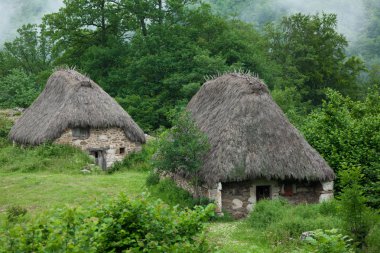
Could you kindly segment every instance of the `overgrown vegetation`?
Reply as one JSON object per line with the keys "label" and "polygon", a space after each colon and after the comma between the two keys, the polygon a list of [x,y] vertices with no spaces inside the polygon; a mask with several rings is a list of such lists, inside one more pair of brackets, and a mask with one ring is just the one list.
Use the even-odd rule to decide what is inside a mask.
{"label": "overgrown vegetation", "polygon": [[[226,239],[223,251],[287,252],[292,251],[349,252],[353,249],[379,253],[380,227],[378,217],[370,207],[378,210],[380,206],[380,98],[378,85],[380,81],[379,48],[380,7],[377,0],[364,0],[369,20],[356,45],[349,45],[345,37],[337,32],[337,17],[333,14],[296,14],[285,17],[284,10],[271,7],[272,1],[208,1],[223,14],[239,13],[250,2],[257,25],[253,25],[216,15],[211,8],[197,0],[185,1],[181,0],[163,1],[102,0],[66,1],[60,11],[43,16],[41,25],[26,24],[18,30],[18,37],[4,45],[0,50],[0,108],[28,107],[42,89],[54,67],[62,65],[75,66],[96,81],[123,106],[146,132],[153,132],[161,127],[169,128],[161,142],[149,142],[140,153],[132,154],[112,167],[110,175],[99,177],[76,177],[82,167],[91,162],[86,154],[72,147],[47,144],[37,147],[13,147],[7,138],[12,122],[0,116],[0,169],[3,191],[7,193],[1,196],[0,216],[6,211],[12,224],[7,236],[0,239],[10,247],[8,243],[36,250],[43,246],[54,251],[79,244],[89,251],[101,246],[103,251],[115,247],[121,248],[131,242],[124,241],[110,246],[108,236],[120,236],[113,233],[118,225],[107,218],[106,212],[118,214],[119,209],[110,203],[88,210],[63,209],[51,214],[51,220],[44,220],[42,216],[25,225],[16,222],[37,208],[48,209],[50,202],[82,203],[91,195],[91,202],[104,191],[113,194],[121,189],[131,194],[142,191],[145,180],[152,194],[152,198],[161,198],[170,205],[182,207],[194,207],[196,200],[168,180],[161,180],[152,168],[173,171],[184,168],[198,185],[196,178],[202,155],[207,148],[205,139],[185,115],[174,122],[170,121],[173,109],[184,106],[204,82],[204,76],[237,69],[258,74],[268,84],[274,98],[294,124],[300,129],[312,146],[318,150],[338,175],[335,185],[340,201],[315,205],[291,206],[283,201],[259,202],[254,213],[244,222],[214,224],[214,228],[226,224],[224,232],[235,231],[225,235],[215,230],[213,234]],[[178,246],[191,250],[199,250],[204,246],[203,241],[191,241],[181,235],[178,242],[155,237],[156,245],[140,244],[149,249],[163,244],[163,249],[174,249]],[[144,205],[144,201],[119,203],[121,207],[141,206],[150,215],[163,215],[162,220],[175,209],[160,208],[165,205]],[[300,232],[314,230],[308,240],[299,241]],[[170,222],[163,227],[174,234],[177,224]],[[40,237],[23,241],[19,239],[37,232]],[[150,159],[158,147],[159,151],[153,164]],[[366,70],[358,55],[364,56]],[[38,224],[47,229],[39,231]],[[98,239],[99,246],[91,237]],[[235,246],[236,241],[245,243]],[[18,205],[27,203],[27,208]],[[190,215],[199,215],[196,210]],[[274,22],[265,27],[267,21]],[[104,228],[110,228],[108,235]]]}
{"label": "overgrown vegetation", "polygon": [[379,87],[377,86],[369,90],[366,98],[362,101],[355,101],[342,95],[338,92],[332,90],[328,90],[327,95],[327,100],[323,102],[322,107],[313,111],[304,121],[301,129],[303,134],[311,145],[316,148],[334,170],[338,177],[335,183],[335,188],[339,192],[342,187],[340,180],[340,172],[351,170],[353,168],[360,168],[363,176],[358,183],[363,187],[364,194],[368,202],[373,207],[380,208],[380,102]]}
{"label": "overgrown vegetation", "polygon": [[0,149],[0,154],[1,172],[13,172],[17,171],[22,172],[28,172],[47,171],[51,173],[63,172],[68,173],[79,173],[82,168],[92,162],[89,156],[77,148],[71,146],[51,144],[46,144],[36,147],[26,147],[12,146],[9,144]]}
{"label": "overgrown vegetation", "polygon": [[180,210],[167,206],[159,200],[152,202],[143,197],[133,200],[128,199],[125,195],[120,195],[118,198],[88,207],[74,209],[70,208],[57,209],[23,223],[18,223],[11,219],[5,231],[0,230],[0,252],[39,252],[43,251],[52,252],[122,252],[126,251],[135,252],[207,252],[209,249],[202,235],[204,221],[208,220],[213,214],[213,205],[204,208],[198,207],[193,210]]}
{"label": "overgrown vegetation", "polygon": [[195,193],[199,198],[198,189],[202,182],[199,173],[203,163],[203,159],[210,147],[207,136],[202,132],[198,128],[188,112],[182,112],[174,118],[173,127],[166,132],[163,133],[157,145],[157,151],[153,157],[153,162],[154,168],[160,171],[174,173],[179,173],[190,181],[194,185]]}

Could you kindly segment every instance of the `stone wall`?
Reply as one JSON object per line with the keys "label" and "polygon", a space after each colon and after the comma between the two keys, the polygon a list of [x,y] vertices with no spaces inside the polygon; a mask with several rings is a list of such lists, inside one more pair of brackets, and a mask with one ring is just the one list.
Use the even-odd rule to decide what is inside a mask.
{"label": "stone wall", "polygon": [[[123,130],[119,128],[110,128],[106,129],[90,129],[90,133],[89,137],[85,139],[81,139],[73,137],[71,129],[67,129],[59,138],[55,140],[55,143],[62,144],[67,144],[75,146],[80,148],[85,151],[96,150],[96,149],[105,151],[107,167],[110,167],[114,162],[123,160],[122,159],[129,153],[141,150],[141,144],[132,142],[126,137]],[[120,150],[124,148],[124,152],[120,154]]]}
{"label": "stone wall", "polygon": [[280,195],[286,199],[292,204],[309,203],[319,203],[333,198],[333,181],[328,182],[293,182],[292,185],[293,190],[292,195],[288,196],[284,195],[284,187],[285,183],[281,183],[281,191]]}
{"label": "stone wall", "polygon": [[[289,196],[285,195],[284,187],[286,183],[288,186],[290,182],[284,182],[262,179],[256,180],[249,180],[238,182],[217,183],[213,188],[208,188],[205,186],[200,186],[198,190],[201,196],[206,197],[213,201],[216,205],[216,212],[221,213],[222,209],[230,214],[237,219],[247,216],[250,211],[254,210],[254,207],[257,202],[257,189],[261,186],[266,186],[270,188],[269,197],[271,199],[275,199],[280,196],[287,199],[291,203],[295,204],[304,203],[316,203],[324,201],[333,197],[333,182],[295,182],[291,183],[292,194]],[[163,177],[169,177],[175,181],[178,186],[186,190],[194,196],[195,192],[194,186],[190,184],[187,180],[176,174],[166,172],[161,175]]]}
{"label": "stone wall", "polygon": [[[294,182],[290,183],[281,183],[281,190],[280,194],[283,198],[287,199],[289,203],[295,204],[308,203],[318,203],[319,195],[319,191],[320,183],[318,182]],[[285,195],[284,190],[285,184],[291,184],[292,186],[292,193],[289,195]]]}
{"label": "stone wall", "polygon": [[221,195],[222,201],[222,208],[226,211],[230,213],[235,218],[241,218],[246,216],[249,212],[253,210],[254,206],[257,202],[256,189],[257,186],[270,186],[270,198],[273,199],[278,198],[280,189],[276,181],[271,181],[262,179],[264,180],[249,180],[240,182],[236,182],[222,183],[222,191]]}

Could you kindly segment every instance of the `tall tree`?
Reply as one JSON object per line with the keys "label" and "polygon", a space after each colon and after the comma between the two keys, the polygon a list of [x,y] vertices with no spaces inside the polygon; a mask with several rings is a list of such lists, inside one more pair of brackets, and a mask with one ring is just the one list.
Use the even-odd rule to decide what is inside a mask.
{"label": "tall tree", "polygon": [[356,57],[347,57],[345,53],[347,42],[344,36],[336,31],[337,21],[335,14],[309,15],[299,13],[288,17],[284,17],[281,23],[277,25],[272,24],[267,27],[266,33],[269,43],[269,51],[272,58],[284,67],[284,71],[288,82],[295,84],[298,89],[303,95],[303,100],[310,100],[315,104],[319,104],[323,96],[323,90],[328,87],[334,88],[346,94],[354,96],[357,91],[356,82],[356,78],[364,68],[363,62]]}

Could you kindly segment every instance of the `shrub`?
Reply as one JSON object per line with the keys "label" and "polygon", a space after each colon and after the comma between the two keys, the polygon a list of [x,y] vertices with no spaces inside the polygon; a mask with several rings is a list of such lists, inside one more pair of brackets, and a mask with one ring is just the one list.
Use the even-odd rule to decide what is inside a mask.
{"label": "shrub", "polygon": [[156,173],[152,171],[152,173],[151,171],[146,179],[146,185],[149,186],[157,185],[158,184],[160,180],[160,176]]}
{"label": "shrub", "polygon": [[319,205],[319,213],[323,215],[330,216],[335,216],[339,215],[338,212],[339,207],[339,203],[335,200],[331,200],[329,201],[325,201],[320,204]]}
{"label": "shrub", "polygon": [[130,154],[127,155],[122,161],[114,163],[112,167],[107,170],[107,173],[113,173],[117,171],[127,170],[131,170],[148,171],[153,169],[151,161],[152,155],[156,152],[157,144],[155,140],[151,140],[143,146],[141,151],[139,152],[134,152]]}
{"label": "shrub", "polygon": [[204,155],[207,153],[210,148],[207,137],[197,126],[191,117],[189,113],[185,111],[179,114],[173,122],[173,127],[162,135],[158,143],[157,151],[153,157],[153,164],[156,169],[163,171],[167,171],[176,173],[180,170],[194,184],[197,192],[200,181],[199,171],[202,167]]}
{"label": "shrub", "polygon": [[11,121],[4,117],[0,115],[0,138],[6,139],[8,136],[10,130],[12,126],[13,125]]}
{"label": "shrub", "polygon": [[277,222],[270,225],[267,229],[267,234],[268,240],[274,241],[278,243],[288,242],[288,241],[299,238],[299,237],[303,232],[310,231],[318,229],[332,229],[338,225],[337,220],[330,217],[324,217],[317,214],[313,217],[305,218],[301,216],[296,213],[287,212],[282,219]]}
{"label": "shrub", "polygon": [[20,206],[12,206],[6,209],[7,216],[7,220],[11,222],[15,221],[26,214],[27,213],[27,209]]}
{"label": "shrub", "polygon": [[344,187],[339,197],[340,203],[339,213],[343,221],[343,225],[345,230],[354,240],[359,246],[363,246],[365,237],[366,237],[370,230],[372,214],[370,209],[366,205],[366,199],[363,194],[363,191],[362,187],[359,183],[363,176],[361,173],[361,168],[355,167],[348,170],[340,173],[341,180]]}
{"label": "shrub", "polygon": [[29,106],[34,100],[38,95],[39,91],[31,77],[26,74],[26,73],[22,71],[17,69],[12,69],[10,74],[0,79],[0,108],[24,107],[24,108]]}
{"label": "shrub", "polygon": [[328,229],[339,228],[341,227],[341,223],[333,208],[329,207],[335,207],[337,203],[313,204],[298,205],[294,206],[289,204],[285,201],[280,199],[281,200],[264,200],[260,201],[256,204],[255,208],[248,218],[250,225],[262,231],[269,241],[276,243],[288,243],[299,237],[304,232],[319,229]]}
{"label": "shrub", "polygon": [[131,201],[121,194],[118,198],[85,209],[73,209],[69,208],[57,209],[25,224],[16,224],[0,233],[0,252],[208,252],[208,247],[202,235],[204,227],[203,222],[213,215],[214,206],[210,205],[206,208],[198,207],[193,210],[188,210],[181,211],[176,208],[171,208],[160,201],[150,202],[144,197]]}
{"label": "shrub", "polygon": [[337,229],[325,230],[318,229],[314,231],[310,232],[310,236],[307,237],[304,241],[308,246],[303,250],[307,250],[307,252],[330,253],[355,253],[351,245],[351,239],[347,236],[340,234]]}
{"label": "shrub", "polygon": [[367,237],[366,236],[367,252],[370,253],[376,253],[380,252],[380,222],[377,222],[371,229]]}
{"label": "shrub", "polygon": [[262,200],[257,203],[253,212],[252,211],[249,217],[249,221],[252,226],[256,228],[263,229],[267,228],[270,225],[282,219],[282,217],[285,211],[288,207],[289,205],[283,200]]}
{"label": "shrub", "polygon": [[204,198],[196,199],[198,198],[193,198],[191,194],[185,190],[177,186],[173,180],[169,179],[164,179],[159,181],[159,183],[148,188],[153,197],[161,199],[166,203],[172,206],[176,206],[177,205],[182,208],[186,207],[191,208],[197,205],[206,205],[210,203],[209,199]]}

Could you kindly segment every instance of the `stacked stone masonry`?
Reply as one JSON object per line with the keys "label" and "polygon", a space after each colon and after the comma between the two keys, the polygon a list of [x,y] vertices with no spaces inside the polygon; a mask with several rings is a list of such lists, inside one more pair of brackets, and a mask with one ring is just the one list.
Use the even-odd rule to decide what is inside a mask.
{"label": "stacked stone masonry", "polygon": [[73,137],[72,130],[68,129],[57,139],[56,139],[55,143],[62,144],[67,144],[75,146],[81,148],[82,150],[90,152],[92,150],[102,150],[105,152],[106,162],[107,167],[110,167],[113,163],[117,161],[121,161],[126,155],[132,152],[136,152],[141,150],[141,144],[132,142],[126,137],[123,130],[119,128],[109,128],[107,129],[90,129],[90,133],[88,138],[84,139]]}
{"label": "stacked stone masonry", "polygon": [[[256,180],[249,180],[238,182],[217,183],[214,187],[208,187],[204,185],[199,188],[198,192],[202,197],[206,197],[215,202],[216,206],[216,212],[221,214],[222,210],[227,212],[237,219],[244,217],[253,210],[259,198],[259,193],[256,191],[261,187],[266,187],[269,189],[268,196],[269,199],[276,199],[280,197],[287,199],[289,203],[295,204],[306,203],[316,203],[325,201],[333,198],[333,182],[302,182],[298,181],[290,182],[284,182],[272,180],[260,179]],[[168,177],[174,180],[178,186],[188,191],[194,196],[196,192],[194,186],[190,184],[187,180],[177,174],[169,173],[161,174],[162,177]],[[286,185],[290,186],[291,191],[287,192],[285,189]]]}

